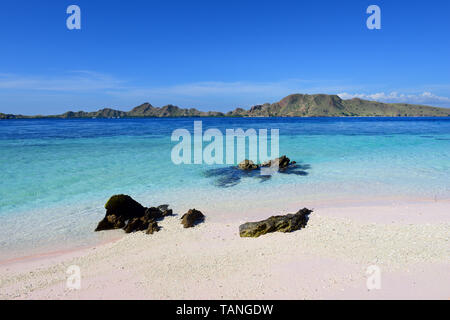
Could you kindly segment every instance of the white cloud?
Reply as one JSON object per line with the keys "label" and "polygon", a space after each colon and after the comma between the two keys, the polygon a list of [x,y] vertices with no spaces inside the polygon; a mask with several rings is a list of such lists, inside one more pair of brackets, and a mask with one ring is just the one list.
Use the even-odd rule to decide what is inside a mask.
{"label": "white cloud", "polygon": [[418,94],[405,94],[393,91],[395,92],[387,93],[382,92],[370,94],[358,93],[355,94],[347,93],[346,92],[338,94],[342,99],[347,99],[358,98],[383,102],[396,103],[404,103],[417,104],[434,105],[448,107],[450,107],[450,97],[440,96],[436,95],[430,92],[425,92]]}
{"label": "white cloud", "polygon": [[3,94],[15,95],[13,101],[4,100],[4,104],[19,103],[25,99],[22,97],[35,98],[49,97],[60,95],[60,104],[85,104],[90,101],[89,105],[120,102],[127,105],[147,101],[160,105],[171,103],[183,106],[191,106],[209,108],[229,108],[237,106],[244,107],[267,102],[275,102],[289,94],[298,93],[330,93],[343,92],[338,95],[344,99],[350,99],[355,97],[383,102],[398,102],[450,107],[450,98],[437,95],[427,91],[417,94],[407,94],[394,91],[389,93],[381,92],[369,94],[365,93],[348,93],[367,89],[362,86],[344,85],[340,82],[335,80],[317,80],[291,79],[276,81],[256,82],[236,81],[232,82],[208,81],[191,83],[150,86],[135,81],[123,80],[111,75],[85,70],[78,70],[52,76],[21,75],[0,73],[0,89]]}
{"label": "white cloud", "polygon": [[120,88],[122,82],[109,75],[83,70],[76,71],[72,71],[57,77],[27,76],[11,74],[0,74],[0,89],[21,90],[50,91],[85,91],[100,90],[116,88]]}
{"label": "white cloud", "polygon": [[274,94],[287,92],[299,87],[301,83],[305,83],[308,81],[294,79],[292,80],[273,82],[243,82],[239,81],[235,82],[227,82],[211,81],[190,83],[153,87],[141,87],[127,88],[124,93],[131,95],[171,95],[198,96],[228,94],[263,94],[269,92]]}
{"label": "white cloud", "polygon": [[327,86],[318,81],[313,80],[293,79],[288,80],[268,82],[247,82],[243,81],[229,82],[211,81],[190,83],[150,87],[128,87],[121,90],[109,90],[108,93],[122,98],[134,98],[138,97],[147,98],[165,98],[171,100],[178,98],[203,98],[230,99],[230,97],[240,98],[251,98],[253,103],[274,102],[273,99],[280,99],[290,94],[297,93],[319,93],[336,92],[339,90],[350,90],[356,88],[349,86]]}

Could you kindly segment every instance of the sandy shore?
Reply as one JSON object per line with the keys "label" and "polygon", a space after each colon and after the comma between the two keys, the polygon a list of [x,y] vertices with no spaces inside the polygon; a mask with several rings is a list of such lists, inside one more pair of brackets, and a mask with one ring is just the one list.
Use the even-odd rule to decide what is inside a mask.
{"label": "sandy shore", "polygon": [[[210,219],[193,229],[183,229],[179,222],[179,217],[170,217],[160,223],[163,229],[154,235],[139,233],[127,235],[119,240],[87,249],[0,263],[0,299],[322,299],[326,298],[383,299],[405,298],[410,299],[450,299],[450,201],[424,201],[413,203],[372,204],[346,203],[316,207],[306,228],[290,234],[274,233],[255,239],[238,237],[238,226],[242,221],[220,222]],[[366,269],[375,264],[381,272],[381,289],[368,291]],[[81,273],[81,289],[67,289],[67,268],[74,265],[79,266]],[[245,213],[251,216],[261,212],[268,212],[270,208],[255,208],[253,213]],[[298,204],[291,203],[286,207],[291,213]]]}

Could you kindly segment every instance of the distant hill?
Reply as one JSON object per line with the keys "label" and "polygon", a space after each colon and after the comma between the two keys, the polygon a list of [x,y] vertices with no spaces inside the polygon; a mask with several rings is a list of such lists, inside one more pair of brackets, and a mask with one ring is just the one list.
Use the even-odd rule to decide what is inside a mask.
{"label": "distant hill", "polygon": [[200,111],[193,108],[189,109],[185,109],[177,107],[178,106],[168,105],[160,108],[154,107],[150,103],[145,103],[136,107],[126,114],[129,117],[205,117],[224,116],[224,114],[220,112],[215,112],[211,111],[207,112]]}
{"label": "distant hill", "polygon": [[381,116],[388,117],[396,117],[407,116],[411,117],[438,116],[450,116],[450,109],[408,104],[390,103],[384,103],[373,101],[369,101],[356,98],[349,100],[342,100],[339,96],[335,95],[315,94],[317,95],[293,94],[276,103],[253,106],[250,110],[237,109],[226,114],[229,116],[246,116],[255,117],[259,116],[268,117],[341,117],[350,116],[373,117]]}
{"label": "distant hill", "polygon": [[337,95],[316,94],[312,95],[302,94],[294,94],[286,97],[280,101],[272,104],[267,103],[262,105],[257,105],[252,107],[248,110],[238,108],[225,114],[220,112],[211,111],[207,112],[200,111],[194,108],[186,109],[171,105],[160,107],[155,107],[148,103],[138,106],[128,112],[105,108],[94,112],[86,112],[82,111],[74,112],[70,111],[60,115],[46,116],[29,116],[6,114],[0,113],[0,119],[54,118],[68,119],[77,118],[128,118],[151,117],[346,117],[350,116],[371,117],[446,117],[450,116],[450,109],[408,104],[394,103],[384,103],[373,101],[364,100],[356,98],[348,100],[343,100]]}

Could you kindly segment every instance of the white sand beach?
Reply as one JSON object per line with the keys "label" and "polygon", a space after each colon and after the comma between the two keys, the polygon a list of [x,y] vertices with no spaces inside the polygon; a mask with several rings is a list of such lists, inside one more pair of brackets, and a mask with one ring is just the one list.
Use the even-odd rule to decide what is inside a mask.
{"label": "white sand beach", "polygon": [[[177,305],[183,308],[170,311],[180,316],[272,315],[290,310],[264,308],[251,300],[450,300],[450,47],[450,1],[272,1],[3,1],[0,25],[3,30],[0,66],[0,302],[16,306],[18,300],[157,300],[160,305]],[[229,313],[222,308],[187,307],[205,300],[231,300]],[[148,318],[165,308],[141,308]]]}
{"label": "white sand beach", "polygon": [[[139,232],[123,236],[120,240],[85,249],[26,258],[21,260],[5,261],[0,265],[0,299],[347,299],[450,299],[450,202],[445,200],[385,205],[373,204],[368,205],[343,203],[316,208],[306,228],[289,234],[274,233],[255,238],[240,238],[238,232],[239,222],[216,222],[207,220],[191,229],[184,229],[177,216],[167,218],[160,223],[162,230],[152,236]],[[79,290],[67,288],[67,268],[73,265],[80,266],[81,286]],[[366,269],[372,265],[378,266],[380,271],[381,289],[368,290]]]}

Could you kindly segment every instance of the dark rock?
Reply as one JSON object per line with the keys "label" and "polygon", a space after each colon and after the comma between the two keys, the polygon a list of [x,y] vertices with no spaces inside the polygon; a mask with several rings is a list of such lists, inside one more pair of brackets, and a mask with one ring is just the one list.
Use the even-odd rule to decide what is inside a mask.
{"label": "dark rock", "polygon": [[242,170],[255,170],[260,168],[261,167],[265,167],[278,166],[279,169],[284,169],[292,165],[296,164],[296,162],[295,161],[291,162],[289,158],[285,155],[282,156],[268,161],[263,163],[260,165],[255,164],[253,161],[247,159],[238,164],[238,168]]}
{"label": "dark rock", "polygon": [[106,211],[106,216],[99,222],[95,231],[99,231],[123,228],[127,234],[136,231],[146,231],[151,234],[152,233],[159,230],[156,220],[172,215],[173,212],[168,205],[162,205],[158,207],[145,208],[140,204],[127,195],[116,195],[111,197],[105,205]]}
{"label": "dark rock", "polygon": [[150,220],[145,217],[140,217],[142,218],[134,218],[129,220],[128,223],[124,229],[126,233],[129,233],[139,231],[143,231],[147,229],[149,225],[150,221],[154,221],[152,220]]}
{"label": "dark rock", "polygon": [[199,211],[195,209],[191,209],[181,217],[181,223],[183,224],[184,228],[189,228],[194,226],[198,223],[204,221],[205,216]]}
{"label": "dark rock", "polygon": [[105,216],[105,218],[100,221],[95,231],[99,231],[116,229],[120,229],[124,227],[125,225],[125,220],[113,214],[114,215]]}
{"label": "dark rock", "polygon": [[95,231],[101,231],[106,230],[119,229],[124,227],[126,222],[127,221],[133,218],[143,216],[145,212],[145,208],[140,204],[127,195],[114,195],[109,199],[105,205],[106,213],[104,219],[100,221]]}
{"label": "dark rock", "polygon": [[158,208],[161,212],[162,210],[162,216],[164,217],[168,216],[172,216],[173,214],[173,210],[171,209],[169,209],[169,205],[165,204],[166,205],[162,205],[158,206]]}
{"label": "dark rock", "polygon": [[154,220],[159,219],[163,217],[162,215],[163,213],[158,208],[152,207],[151,208],[147,208],[145,212],[145,218],[149,220],[149,219],[153,219]]}
{"label": "dark rock", "polygon": [[154,234],[152,233],[157,232],[161,229],[160,228],[157,223],[156,221],[151,221],[148,226],[146,233],[147,234]]}
{"label": "dark rock", "polygon": [[247,160],[245,160],[238,164],[238,168],[242,170],[254,170],[259,168],[259,166],[255,164],[254,163],[253,161],[249,160],[245,159]]}
{"label": "dark rock", "polygon": [[[240,183],[243,178],[251,178],[259,180],[262,183],[271,179],[272,175],[276,172],[286,175],[294,175],[305,176],[309,173],[305,170],[311,169],[310,165],[304,164],[300,165],[283,155],[282,157],[271,160],[258,165],[249,160],[245,160],[237,166],[223,167],[209,169],[203,172],[203,175],[208,178],[214,178],[214,183],[217,187],[226,188],[233,187]],[[278,168],[274,165],[278,164]],[[262,170],[264,169],[270,169],[268,170]]]}
{"label": "dark rock", "polygon": [[282,216],[273,216],[265,220],[258,222],[250,222],[244,224],[239,227],[239,232],[241,237],[258,237],[267,233],[276,232],[285,232],[285,233],[294,231],[299,230],[307,225],[308,219],[309,214],[313,212],[313,211],[306,208],[300,210],[295,214],[289,214]]}
{"label": "dark rock", "polygon": [[156,208],[157,207],[146,208],[144,216],[148,219],[155,219],[153,220],[161,219],[167,216],[171,216],[173,213],[172,209],[170,209],[169,210],[168,205],[162,205],[158,207]]}
{"label": "dark rock", "polygon": [[111,197],[105,205],[106,210],[106,216],[112,215],[116,215],[118,217],[122,217],[128,219],[138,217],[142,217],[145,212],[145,208],[141,204],[137,202],[128,195],[116,195]]}

